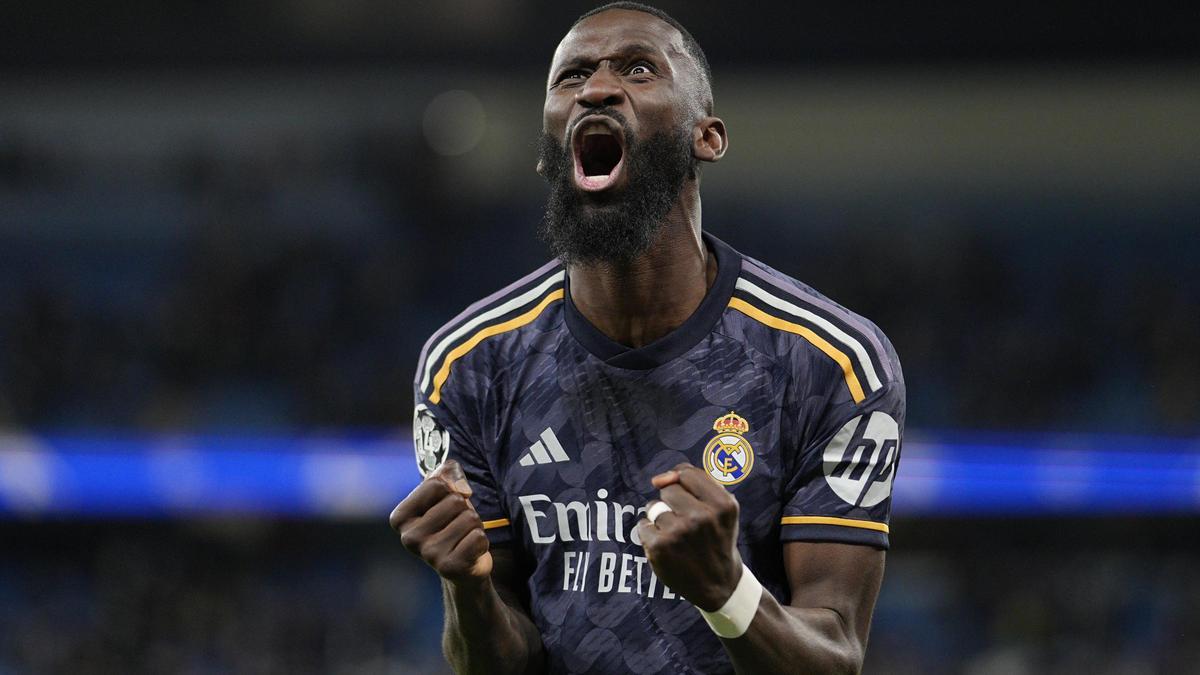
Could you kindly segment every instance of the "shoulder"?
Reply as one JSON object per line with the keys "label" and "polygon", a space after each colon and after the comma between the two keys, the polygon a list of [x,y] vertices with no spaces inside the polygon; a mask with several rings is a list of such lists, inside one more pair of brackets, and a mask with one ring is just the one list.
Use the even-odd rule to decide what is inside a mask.
{"label": "shoulder", "polygon": [[564,296],[564,269],[556,259],[502,289],[472,304],[432,334],[420,352],[414,378],[414,385],[418,398],[438,403],[452,372],[459,380],[464,371],[479,374],[493,361],[487,357],[507,342],[519,337],[520,331],[534,329],[540,319],[544,320],[548,309],[559,305]]}
{"label": "shoulder", "polygon": [[898,357],[889,339],[873,322],[837,303],[808,285],[751,258],[743,256],[741,271],[729,306],[746,315],[766,331],[785,334],[793,362],[800,369],[814,363],[823,364],[823,369],[845,383],[853,399],[858,403],[893,384],[903,387],[903,376]]}

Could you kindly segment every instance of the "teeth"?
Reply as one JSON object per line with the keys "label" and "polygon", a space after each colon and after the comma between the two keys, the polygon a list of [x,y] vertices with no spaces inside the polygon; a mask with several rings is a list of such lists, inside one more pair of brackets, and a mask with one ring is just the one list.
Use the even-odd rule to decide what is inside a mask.
{"label": "teeth", "polygon": [[597,124],[593,124],[584,128],[581,133],[582,136],[599,135],[612,135],[612,132],[605,126]]}

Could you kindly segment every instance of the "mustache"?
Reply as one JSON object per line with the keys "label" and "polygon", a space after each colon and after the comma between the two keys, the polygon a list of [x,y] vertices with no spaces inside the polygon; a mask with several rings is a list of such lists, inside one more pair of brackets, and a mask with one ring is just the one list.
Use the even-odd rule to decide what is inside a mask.
{"label": "mustache", "polygon": [[587,110],[579,115],[568,125],[567,129],[566,138],[570,139],[578,125],[596,116],[602,116],[611,118],[619,124],[623,134],[628,136],[627,123],[627,118],[619,111],[609,106],[602,106]]}

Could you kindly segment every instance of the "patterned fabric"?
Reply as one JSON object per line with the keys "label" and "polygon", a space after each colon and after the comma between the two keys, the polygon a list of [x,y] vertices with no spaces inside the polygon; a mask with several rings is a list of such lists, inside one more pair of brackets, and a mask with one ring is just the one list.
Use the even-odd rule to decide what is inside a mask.
{"label": "patterned fabric", "polygon": [[419,467],[428,472],[450,456],[463,464],[493,547],[510,546],[527,568],[532,617],[541,632],[552,673],[708,673],[733,672],[723,648],[694,608],[658,582],[644,556],[635,528],[647,501],[657,496],[649,478],[684,461],[702,467],[740,501],[740,554],[766,588],[785,604],[790,596],[782,561],[782,541],[839,542],[887,548],[891,487],[902,441],[905,393],[901,368],[890,342],[875,326],[804,285],[738,252],[706,233],[705,242],[717,257],[718,276],[697,311],[677,330],[644,348],[630,349],[611,341],[591,325],[570,302],[569,281],[561,266],[553,262],[467,310],[433,335],[422,353],[415,381],[417,412],[414,426]]}

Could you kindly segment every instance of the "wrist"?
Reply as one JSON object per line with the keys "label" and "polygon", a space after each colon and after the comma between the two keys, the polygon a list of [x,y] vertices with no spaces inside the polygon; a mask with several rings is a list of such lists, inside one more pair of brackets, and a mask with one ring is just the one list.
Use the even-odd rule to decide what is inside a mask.
{"label": "wrist", "polygon": [[452,579],[442,579],[445,592],[456,605],[469,607],[486,605],[486,601],[496,594],[490,575],[479,577],[468,576]]}
{"label": "wrist", "polygon": [[741,563],[741,573],[734,589],[727,599],[719,608],[709,611],[698,606],[697,608],[714,633],[723,638],[737,638],[745,633],[756,615],[763,591],[762,586],[748,567]]}
{"label": "wrist", "polygon": [[443,579],[443,593],[447,624],[454,627],[454,632],[467,639],[482,639],[495,631],[497,626],[507,624],[506,613],[507,607],[488,577],[481,579],[458,580],[452,581]]}

